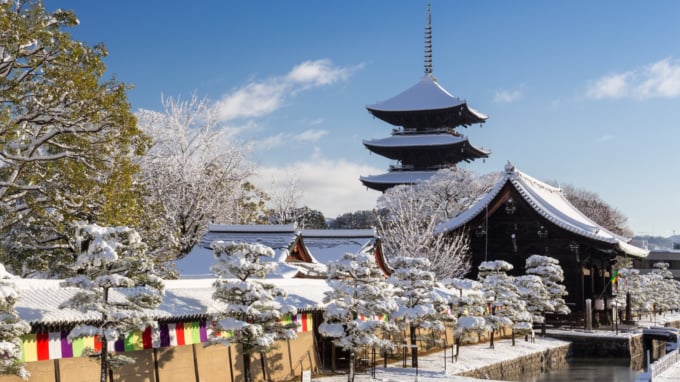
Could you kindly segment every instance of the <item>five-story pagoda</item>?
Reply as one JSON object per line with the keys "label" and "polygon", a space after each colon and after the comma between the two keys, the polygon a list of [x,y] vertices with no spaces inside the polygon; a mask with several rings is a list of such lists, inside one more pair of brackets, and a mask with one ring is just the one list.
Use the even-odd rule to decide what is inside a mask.
{"label": "five-story pagoda", "polygon": [[384,191],[396,185],[417,183],[428,180],[437,170],[454,167],[461,161],[469,162],[475,159],[488,157],[490,152],[472,145],[465,136],[454,130],[460,126],[466,127],[472,124],[484,122],[488,117],[469,107],[466,101],[452,95],[439,85],[432,74],[432,41],[430,7],[428,3],[426,19],[425,38],[425,73],[418,83],[392,98],[366,107],[372,115],[394,126],[391,136],[387,138],[363,141],[364,145],[372,152],[397,161],[397,165],[390,166],[389,172],[379,175],[363,176],[359,179],[367,187],[380,191]]}

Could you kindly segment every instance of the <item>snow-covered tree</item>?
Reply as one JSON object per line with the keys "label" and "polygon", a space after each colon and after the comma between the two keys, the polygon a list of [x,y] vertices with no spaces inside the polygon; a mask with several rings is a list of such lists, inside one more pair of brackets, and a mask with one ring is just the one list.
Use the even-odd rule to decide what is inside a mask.
{"label": "snow-covered tree", "polygon": [[[295,324],[286,324],[280,321],[281,315],[296,314],[296,308],[280,300],[286,297],[285,291],[270,283],[261,280],[276,268],[276,262],[266,260],[275,256],[274,249],[258,244],[216,241],[212,245],[217,262],[211,268],[218,278],[214,284],[213,299],[225,304],[225,310],[216,316],[218,326],[211,339],[211,343],[220,343],[227,346],[233,343],[241,345],[244,366],[243,375],[246,382],[253,381],[250,368],[251,355],[255,353],[264,353],[272,349],[276,340],[296,338]],[[222,335],[222,331],[230,331],[233,335]]]}
{"label": "snow-covered tree", "polygon": [[615,233],[624,237],[633,237],[633,232],[628,223],[628,219],[624,214],[601,199],[597,193],[581,189],[571,185],[562,185],[561,187],[567,199],[580,211],[601,226]]}
{"label": "snow-covered tree", "polygon": [[[646,302],[648,299],[645,291],[642,286],[642,278],[638,269],[632,268],[632,263],[630,264],[624,265],[624,267],[618,269],[618,279],[617,281],[619,293],[616,297],[615,302],[618,307],[624,307],[632,313],[637,312],[639,313],[645,310]],[[627,306],[627,301],[630,294],[630,307]]]}
{"label": "snow-covered tree", "polygon": [[442,169],[425,182],[418,185],[420,196],[426,200],[426,203],[431,207],[428,209],[439,214],[439,221],[445,221],[454,217],[464,211],[475,202],[478,197],[487,193],[490,189],[498,180],[500,173],[493,173],[482,175],[478,175],[474,172],[458,168],[451,169]]}
{"label": "snow-covered tree", "polygon": [[545,321],[544,313],[552,311],[553,307],[550,297],[551,297],[543,283],[541,277],[534,275],[523,275],[514,278],[516,279],[514,280],[521,298],[525,301],[527,309],[532,315],[532,321],[535,323],[544,323]]}
{"label": "snow-covered tree", "polygon": [[96,221],[117,225],[137,220],[143,211],[141,188],[131,181],[138,170],[131,159],[134,154],[144,152],[147,140],[136,127],[126,94],[128,86],[115,80],[103,80],[106,69],[103,59],[108,53],[103,45],[90,46],[72,39],[68,29],[78,26],[78,20],[73,12],[60,9],[53,12],[46,11],[42,0],[0,1],[0,261],[15,274],[23,276],[38,274],[48,276],[63,276],[75,259],[67,244],[71,222],[81,220]]}
{"label": "snow-covered tree", "polygon": [[143,181],[149,193],[150,212],[154,215],[154,225],[146,228],[148,240],[153,240],[153,252],[172,259],[186,255],[200,239],[209,223],[240,223],[232,213],[238,209],[243,184],[251,172],[245,161],[246,146],[232,141],[227,130],[221,125],[218,110],[207,101],[194,95],[187,101],[168,97],[162,99],[164,113],[145,110],[137,112],[138,126],[153,139],[152,146],[140,161],[143,172]]}
{"label": "snow-covered tree", "polygon": [[269,194],[270,199],[268,203],[269,207],[268,215],[271,224],[281,224],[300,223],[301,218],[299,205],[304,193],[301,185],[295,176],[291,175],[286,178],[285,184],[273,182]]}
{"label": "snow-covered tree", "polygon": [[526,303],[522,300],[517,287],[514,282],[514,278],[506,273],[513,269],[512,264],[501,260],[490,261],[482,262],[479,267],[479,277],[489,308],[484,317],[491,332],[490,346],[493,347],[494,331],[504,326],[512,327],[513,333],[513,344],[515,331],[523,331],[531,328],[531,316],[526,309]]}
{"label": "snow-covered tree", "polygon": [[454,289],[458,293],[451,296],[450,303],[452,307],[452,313],[456,318],[453,334],[457,345],[462,341],[472,340],[475,334],[478,340],[484,332],[488,331],[483,315],[485,311],[487,304],[482,288],[482,284],[475,280],[467,279],[454,278],[441,281],[446,287]]}
{"label": "snow-covered tree", "polygon": [[487,192],[498,175],[478,176],[471,172],[461,169],[445,169],[439,171],[427,181],[410,186],[406,185],[392,187],[383,194],[378,201],[378,221],[377,230],[386,252],[389,257],[403,256],[407,257],[422,256],[429,260],[433,271],[439,279],[462,276],[469,271],[469,235],[462,231],[452,235],[435,234],[435,228],[441,223],[464,211],[481,195]]}
{"label": "snow-covered tree", "polygon": [[377,232],[382,241],[386,253],[390,258],[420,256],[429,259],[432,268],[438,278],[463,276],[469,269],[469,239],[467,233],[461,233],[451,236],[434,234],[435,227],[441,222],[440,215],[431,210],[429,204],[426,199],[420,197],[417,186],[402,185],[391,188],[379,198],[378,207],[382,212],[378,215],[378,223]]}
{"label": "snow-covered tree", "polygon": [[390,261],[390,265],[394,270],[387,281],[393,286],[395,301],[399,308],[389,316],[402,330],[408,328],[411,346],[412,365],[417,367],[417,329],[421,328],[430,330],[434,332],[440,332],[445,329],[443,321],[446,317],[446,302],[435,290],[436,282],[434,273],[430,271],[430,265],[428,260],[424,258],[399,257]]}
{"label": "snow-covered tree", "polygon": [[[532,255],[527,258],[525,265],[525,271],[527,275],[535,275],[539,277],[548,294],[546,300],[540,310],[532,310],[532,313],[540,311],[543,318],[535,322],[544,323],[544,313],[569,314],[570,310],[564,298],[568,293],[565,286],[562,284],[564,280],[564,272],[557,259],[551,257],[538,255]],[[536,302],[535,307],[541,306],[541,302]]]}
{"label": "snow-covered tree", "polygon": [[28,379],[29,375],[21,361],[21,337],[30,331],[30,326],[24,321],[20,319],[16,311],[14,310],[14,306],[19,296],[17,292],[12,285],[2,281],[4,279],[14,278],[15,276],[7,272],[2,264],[0,264],[0,375],[7,374],[14,374],[24,379]]}
{"label": "snow-covered tree", "polygon": [[71,245],[78,251],[78,257],[73,270],[79,275],[64,280],[61,286],[79,288],[72,297],[61,305],[61,308],[70,308],[85,312],[95,312],[101,317],[96,323],[79,325],[73,328],[68,336],[69,341],[82,337],[96,336],[102,340],[101,353],[95,353],[93,348],[89,350],[90,354],[97,357],[101,363],[100,382],[106,382],[108,370],[135,361],[121,354],[109,354],[107,343],[119,339],[134,331],[143,331],[148,327],[157,326],[152,310],[162,302],[163,280],[155,275],[154,264],[146,253],[146,246],[137,232],[133,229],[126,227],[102,227],[95,224],[76,223]]}
{"label": "snow-covered tree", "polygon": [[394,300],[392,288],[387,282],[385,276],[377,266],[373,257],[364,253],[346,253],[342,258],[329,264],[328,269],[329,284],[333,288],[324,296],[324,302],[328,304],[324,312],[324,322],[319,327],[319,334],[333,339],[333,344],[350,353],[348,381],[353,382],[354,378],[354,364],[355,356],[362,346],[376,346],[384,349],[391,347],[390,341],[381,338],[378,332],[387,333],[396,329],[393,323],[383,320],[398,308]]}
{"label": "snow-covered tree", "polygon": [[652,304],[650,311],[657,313],[668,311],[672,308],[674,297],[676,290],[673,280],[673,274],[668,269],[669,263],[658,262],[653,265],[654,269],[649,273],[643,275],[642,281],[642,285],[646,292],[648,299],[648,304]]}

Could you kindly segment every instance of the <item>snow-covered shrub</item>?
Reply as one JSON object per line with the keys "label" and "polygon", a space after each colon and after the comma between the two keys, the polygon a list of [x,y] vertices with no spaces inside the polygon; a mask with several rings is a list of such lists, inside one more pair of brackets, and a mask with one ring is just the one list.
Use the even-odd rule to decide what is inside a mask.
{"label": "snow-covered shrub", "polygon": [[77,292],[68,300],[62,304],[60,308],[70,308],[85,312],[96,312],[101,317],[99,321],[91,325],[79,325],[73,328],[67,337],[69,341],[82,337],[97,336],[102,340],[101,352],[95,353],[94,349],[85,352],[98,358],[101,363],[101,376],[105,381],[107,369],[135,362],[132,358],[119,354],[108,354],[107,342],[117,340],[134,331],[143,331],[148,327],[156,328],[157,323],[153,316],[153,310],[162,302],[163,288],[163,279],[154,275],[154,263],[150,257],[146,255],[146,246],[139,235],[134,229],[126,227],[104,227],[94,224],[76,223],[74,235],[71,240],[71,244],[78,256],[73,268],[77,276],[63,280],[62,286],[78,288]]}
{"label": "snow-covered shrub", "polygon": [[[286,297],[286,292],[272,284],[263,281],[267,274],[275,270],[276,263],[269,261],[262,261],[263,258],[272,258],[275,254],[273,248],[258,244],[217,241],[212,246],[217,261],[211,268],[218,278],[214,284],[213,299],[225,304],[225,311],[215,316],[217,327],[211,334],[210,342],[227,346],[233,343],[240,344],[242,348],[245,381],[251,381],[250,361],[252,353],[263,353],[272,349],[277,339],[292,339],[296,337],[296,324],[286,324],[280,320],[284,314],[297,314],[296,308],[283,302],[282,299]],[[229,336],[221,334],[231,332]]]}
{"label": "snow-covered shrub", "polygon": [[0,375],[5,374],[13,374],[27,380],[30,374],[25,370],[24,365],[21,361],[21,337],[30,331],[30,326],[24,321],[20,319],[16,311],[14,310],[14,306],[19,296],[17,292],[12,285],[1,280],[15,277],[6,271],[4,265],[0,264]]}
{"label": "snow-covered shrub", "polygon": [[355,355],[363,346],[385,348],[393,346],[390,341],[383,338],[379,335],[396,330],[395,325],[384,319],[397,309],[397,305],[394,300],[392,288],[387,282],[382,272],[377,266],[372,256],[364,253],[346,253],[342,258],[328,264],[328,277],[332,290],[325,293],[324,302],[328,304],[324,313],[324,322],[319,327],[319,331],[323,336],[332,338],[335,345],[350,353],[350,372],[347,379],[351,382],[354,378],[354,361]]}

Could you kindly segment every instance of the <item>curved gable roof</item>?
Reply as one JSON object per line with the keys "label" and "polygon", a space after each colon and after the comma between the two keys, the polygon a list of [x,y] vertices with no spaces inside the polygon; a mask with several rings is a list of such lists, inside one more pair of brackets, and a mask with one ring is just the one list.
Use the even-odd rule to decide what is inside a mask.
{"label": "curved gable roof", "polygon": [[436,234],[453,231],[468,223],[484,211],[497,196],[507,183],[514,188],[534,210],[548,221],[565,230],[586,238],[614,245],[624,252],[632,256],[645,257],[648,251],[629,244],[628,239],[614,233],[599,225],[586,216],[569,202],[560,188],[549,185],[515,169],[513,165],[507,164],[505,173],[491,191],[482,197],[470,208],[452,219],[441,224],[437,227]]}

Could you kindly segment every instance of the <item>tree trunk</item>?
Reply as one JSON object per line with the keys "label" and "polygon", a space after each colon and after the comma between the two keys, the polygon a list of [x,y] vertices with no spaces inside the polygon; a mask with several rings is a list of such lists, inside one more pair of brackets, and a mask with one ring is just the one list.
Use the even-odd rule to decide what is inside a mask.
{"label": "tree trunk", "polygon": [[252,382],[251,367],[251,358],[249,353],[244,353],[243,356],[243,368],[244,368],[243,372],[244,378],[244,382]]}
{"label": "tree trunk", "polygon": [[102,346],[100,364],[100,382],[107,382],[108,360],[108,351],[107,340],[105,336],[102,336],[101,340]]}
{"label": "tree trunk", "polygon": [[418,367],[418,356],[416,340],[416,329],[413,323],[411,323],[410,326],[410,339],[411,349],[412,363],[412,367]]}
{"label": "tree trunk", "polygon": [[[100,362],[100,382],[107,382],[107,373],[109,368],[108,361],[108,349],[106,336],[102,332],[101,342],[102,344]],[[104,286],[103,291],[103,298],[104,304],[108,304],[108,296],[109,288]],[[106,313],[102,313],[102,320],[106,323],[107,321]]]}
{"label": "tree trunk", "polygon": [[352,350],[352,352],[350,352],[349,366],[348,378],[348,382],[354,382],[355,372],[355,354]]}

